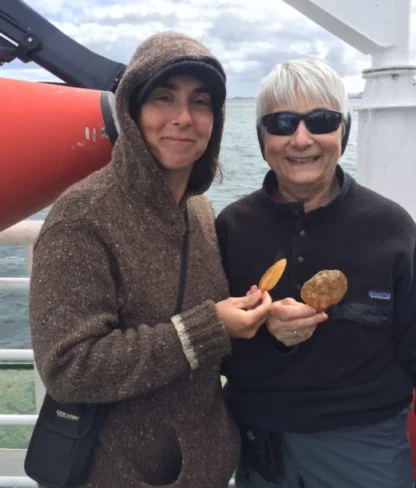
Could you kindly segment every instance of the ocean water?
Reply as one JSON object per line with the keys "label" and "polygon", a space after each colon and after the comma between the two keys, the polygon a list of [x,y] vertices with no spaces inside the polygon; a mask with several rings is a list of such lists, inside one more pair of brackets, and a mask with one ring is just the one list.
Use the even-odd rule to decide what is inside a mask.
{"label": "ocean water", "polygon": [[[208,193],[217,213],[229,203],[259,188],[268,167],[266,163],[262,158],[258,144],[255,128],[255,105],[254,100],[228,100],[226,110],[226,119],[221,154],[221,159],[223,171],[223,178],[222,182],[215,181]],[[31,348],[28,320],[28,291],[0,291],[0,348]],[[26,277],[28,273],[25,248],[21,247],[8,247],[0,246],[0,277]],[[349,144],[346,151],[341,160],[341,164],[345,171],[355,176],[356,167],[357,113],[356,109],[358,101],[352,99],[352,125]],[[46,217],[47,209],[29,218],[38,220]]]}

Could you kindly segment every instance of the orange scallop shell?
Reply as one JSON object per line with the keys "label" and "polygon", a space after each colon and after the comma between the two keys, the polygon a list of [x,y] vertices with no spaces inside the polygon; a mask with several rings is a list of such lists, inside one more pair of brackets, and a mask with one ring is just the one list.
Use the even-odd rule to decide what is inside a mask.
{"label": "orange scallop shell", "polygon": [[258,287],[262,291],[269,291],[276,286],[278,282],[283,274],[286,267],[287,261],[284,257],[275,263],[265,272],[260,281]]}

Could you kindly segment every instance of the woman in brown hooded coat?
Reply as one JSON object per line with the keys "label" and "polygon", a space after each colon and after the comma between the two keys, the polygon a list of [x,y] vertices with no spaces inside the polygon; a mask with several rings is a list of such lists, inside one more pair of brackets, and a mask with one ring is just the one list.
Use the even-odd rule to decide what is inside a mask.
{"label": "woman in brown hooded coat", "polygon": [[[110,488],[119,487],[225,488],[237,463],[239,452],[239,435],[223,401],[219,373],[220,360],[230,352],[230,337],[251,337],[268,314],[270,302],[268,295],[263,295],[260,305],[250,310],[258,302],[259,296],[228,298],[228,287],[221,266],[214,228],[214,211],[203,194],[209,187],[216,172],[224,118],[225,76],[222,66],[205,47],[189,37],[173,33],[163,33],[152,37],[139,46],[122,78],[116,94],[116,109],[119,134],[110,164],[70,189],[58,199],[47,218],[35,247],[30,299],[30,320],[36,364],[49,393],[58,401],[72,403],[112,403],[107,420],[101,430],[87,479],[82,487]],[[181,274],[183,243],[187,231],[189,240],[185,272]],[[176,310],[180,279],[185,284],[182,311]]]}

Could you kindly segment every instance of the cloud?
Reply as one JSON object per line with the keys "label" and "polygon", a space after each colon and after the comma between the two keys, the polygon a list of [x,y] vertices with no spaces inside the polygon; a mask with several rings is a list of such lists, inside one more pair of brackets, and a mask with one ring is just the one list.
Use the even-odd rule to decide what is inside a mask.
{"label": "cloud", "polygon": [[[218,0],[214,2],[208,0],[122,0],[31,0],[29,5],[65,33],[91,50],[116,61],[127,63],[139,43],[152,34],[169,29],[186,33],[206,44],[223,63],[227,72],[229,96],[254,96],[261,80],[277,63],[299,57],[318,57],[326,60],[344,79],[350,91],[360,91],[364,85],[360,71],[371,66],[371,60],[310,20],[281,0]],[[50,79],[51,75],[36,67],[16,62],[0,69],[0,76],[16,77],[36,80],[43,78]],[[412,57],[416,60],[416,0],[412,7]]]}

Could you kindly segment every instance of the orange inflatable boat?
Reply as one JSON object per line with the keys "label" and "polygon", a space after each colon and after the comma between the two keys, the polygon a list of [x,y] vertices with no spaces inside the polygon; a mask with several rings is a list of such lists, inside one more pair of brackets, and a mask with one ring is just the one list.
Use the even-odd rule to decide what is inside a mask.
{"label": "orange inflatable boat", "polygon": [[116,123],[113,117],[114,92],[126,66],[96,54],[65,35],[22,0],[0,0],[0,65],[18,59],[26,63],[32,61],[62,80],[64,84],[33,83],[2,78],[0,74],[0,231],[12,225],[51,204],[64,189],[109,162],[112,146],[117,137]]}
{"label": "orange inflatable boat", "polygon": [[113,93],[64,86],[27,82],[0,78],[1,118],[0,143],[1,155],[0,202],[0,231],[23,219],[51,204],[62,191],[72,184],[108,163],[111,157],[112,143],[117,135],[112,106],[114,97]]}

